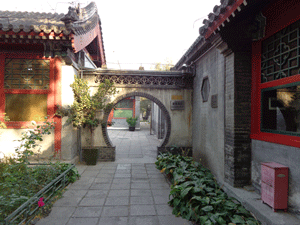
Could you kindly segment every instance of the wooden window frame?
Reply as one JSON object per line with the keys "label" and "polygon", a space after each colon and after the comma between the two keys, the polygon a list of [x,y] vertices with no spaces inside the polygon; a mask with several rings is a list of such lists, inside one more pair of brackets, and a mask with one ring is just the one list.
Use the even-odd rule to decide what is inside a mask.
{"label": "wooden window frame", "polygon": [[[0,112],[2,117],[5,112],[5,94],[47,94],[47,115],[53,116],[55,111],[55,81],[54,77],[55,67],[55,63],[53,58],[47,58],[38,53],[0,53],[0,78],[1,76],[0,85]],[[50,81],[49,85],[49,89],[45,90],[38,90],[34,89],[30,90],[26,89],[4,89],[5,62],[6,58],[17,59],[32,59],[49,60],[50,68],[50,72],[49,77]],[[14,128],[18,129],[26,127],[31,125],[31,121],[10,121],[6,122],[7,128]],[[40,124],[44,121],[35,121]]]}
{"label": "wooden window frame", "polygon": [[[300,82],[300,74],[284,78],[277,80],[261,83],[261,52],[262,42],[274,34],[298,20],[300,19],[299,11],[300,9],[300,4],[296,5],[296,3],[290,2],[282,1],[278,1],[269,6],[267,9],[263,10],[263,13],[267,18],[266,34],[264,38],[258,41],[252,43],[252,81],[251,104],[251,133],[250,138],[255,140],[259,140],[279,144],[296,147],[300,147],[300,137],[298,136],[273,133],[261,132],[261,93],[263,89],[280,86],[291,84],[295,83]],[[277,10],[282,7],[290,9],[289,11]]]}

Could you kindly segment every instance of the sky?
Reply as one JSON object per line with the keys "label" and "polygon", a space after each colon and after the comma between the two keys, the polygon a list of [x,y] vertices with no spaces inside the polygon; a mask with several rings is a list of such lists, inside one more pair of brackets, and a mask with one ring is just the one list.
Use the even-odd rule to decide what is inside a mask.
{"label": "sky", "polygon": [[[140,65],[147,69],[153,69],[156,62],[165,63],[170,60],[175,65],[193,43],[199,35],[199,26],[201,28],[203,19],[207,19],[208,14],[212,12],[215,5],[220,5],[220,0],[134,0],[94,0],[96,3],[101,22],[106,59],[108,68],[115,69],[138,69]],[[91,1],[81,0],[68,1],[64,0],[12,0],[1,2],[0,10],[46,12],[68,13],[68,7],[79,3],[83,8]]]}

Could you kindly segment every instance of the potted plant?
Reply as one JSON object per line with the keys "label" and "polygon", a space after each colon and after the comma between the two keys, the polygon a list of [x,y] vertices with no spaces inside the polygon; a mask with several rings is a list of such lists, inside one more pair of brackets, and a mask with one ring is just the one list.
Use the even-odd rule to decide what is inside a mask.
{"label": "potted plant", "polygon": [[135,129],[136,124],[138,119],[138,117],[130,117],[126,119],[127,124],[128,122],[129,127],[129,131],[134,131]]}
{"label": "potted plant", "polygon": [[86,142],[87,146],[82,147],[83,153],[83,157],[88,165],[96,165],[98,156],[99,147],[94,146],[94,132],[96,128],[100,124],[104,125],[107,123],[97,116],[97,112],[104,110],[108,110],[112,108],[112,104],[107,103],[109,96],[117,93],[116,89],[113,85],[113,83],[106,79],[103,83],[100,83],[96,92],[93,96],[92,94],[91,96],[89,87],[88,82],[75,76],[75,81],[70,85],[74,94],[74,100],[73,105],[64,108],[58,105],[58,109],[56,115],[63,116],[68,116],[68,122],[72,122],[73,127],[80,128],[86,128],[89,134],[86,137]]}

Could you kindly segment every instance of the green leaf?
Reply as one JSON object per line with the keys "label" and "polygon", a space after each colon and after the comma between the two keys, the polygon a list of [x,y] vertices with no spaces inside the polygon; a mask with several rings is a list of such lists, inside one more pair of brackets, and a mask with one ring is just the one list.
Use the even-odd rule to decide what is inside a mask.
{"label": "green leaf", "polygon": [[248,210],[246,210],[243,206],[239,206],[238,209],[237,213],[244,214],[245,215],[249,215],[247,216],[251,215]]}
{"label": "green leaf", "polygon": [[196,200],[201,202],[202,201],[202,197],[200,196],[195,196],[190,199],[192,200]]}
{"label": "green leaf", "polygon": [[200,209],[205,212],[213,211],[213,207],[211,206],[206,206]]}
{"label": "green leaf", "polygon": [[234,215],[232,219],[231,217],[231,222],[237,224],[237,223],[244,224],[245,224],[245,223],[244,219],[240,216],[238,215]]}
{"label": "green leaf", "polygon": [[188,187],[190,188],[187,188],[181,191],[181,197],[184,198],[189,192],[193,187]]}
{"label": "green leaf", "polygon": [[206,225],[213,225],[213,224],[209,219],[203,224]]}
{"label": "green leaf", "polygon": [[217,223],[220,225],[226,225],[227,224],[225,220],[221,217],[219,216],[220,217],[216,218]]}
{"label": "green leaf", "polygon": [[224,208],[231,209],[235,209],[237,207],[236,204],[231,201],[226,201],[224,205],[226,207]]}
{"label": "green leaf", "polygon": [[208,219],[208,216],[200,216],[199,221],[200,219],[200,224],[204,224]]}
{"label": "green leaf", "polygon": [[248,225],[257,225],[257,223],[251,220],[247,220],[246,223]]}

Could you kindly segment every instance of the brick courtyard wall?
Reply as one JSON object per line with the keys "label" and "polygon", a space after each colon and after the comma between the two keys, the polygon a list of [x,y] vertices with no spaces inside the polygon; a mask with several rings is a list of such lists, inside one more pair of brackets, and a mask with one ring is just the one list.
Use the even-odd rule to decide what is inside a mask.
{"label": "brick courtyard wall", "polygon": [[[200,161],[203,165],[210,169],[220,183],[224,183],[224,57],[217,48],[213,48],[209,52],[196,62],[196,75],[194,79],[193,102],[193,129],[192,133],[193,137],[192,142],[193,152],[193,156],[196,161]],[[208,101],[203,101],[203,97],[201,91],[204,79],[208,79],[209,85]],[[214,106],[212,106],[212,96],[217,99]]]}
{"label": "brick courtyard wall", "polygon": [[251,142],[250,138],[251,116],[251,51],[242,51],[240,52],[233,52],[226,56],[225,60],[226,72],[226,80],[225,121],[225,181],[231,185],[238,187],[250,184],[251,176]]}

